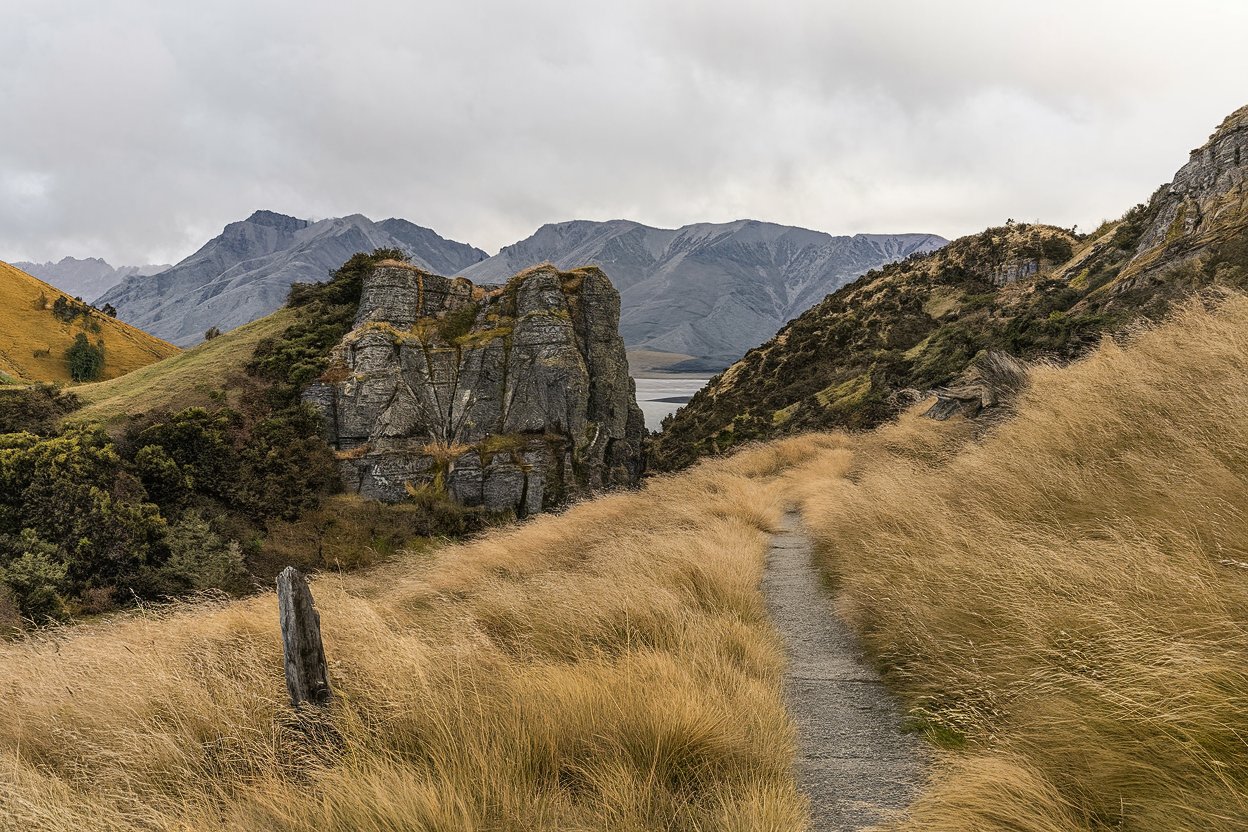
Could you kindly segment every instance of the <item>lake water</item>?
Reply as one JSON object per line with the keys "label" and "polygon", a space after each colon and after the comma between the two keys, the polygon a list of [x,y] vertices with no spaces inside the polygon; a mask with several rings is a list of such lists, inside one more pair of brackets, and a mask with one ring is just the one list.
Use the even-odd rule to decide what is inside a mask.
{"label": "lake water", "polygon": [[661,421],[666,415],[674,412],[686,402],[709,381],[709,377],[673,377],[671,378],[636,378],[637,400],[644,414],[647,428],[653,431],[659,430]]}

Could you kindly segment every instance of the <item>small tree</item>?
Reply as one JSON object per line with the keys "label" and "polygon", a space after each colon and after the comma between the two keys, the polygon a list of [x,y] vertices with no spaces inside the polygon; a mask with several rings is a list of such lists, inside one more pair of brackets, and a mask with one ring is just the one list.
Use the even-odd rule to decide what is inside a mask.
{"label": "small tree", "polygon": [[66,322],[71,322],[76,315],[76,312],[71,302],[65,296],[58,296],[52,306],[53,315],[59,320]]}
{"label": "small tree", "polygon": [[102,308],[101,312],[107,316],[112,318],[116,318],[118,313],[115,307],[111,303],[106,303]]}
{"label": "small tree", "polygon": [[220,329],[216,326],[211,326],[204,334],[205,341],[213,340],[221,335]]}
{"label": "small tree", "polygon": [[47,310],[49,305],[47,294],[41,291],[34,303],[35,309],[42,311]]}
{"label": "small tree", "polygon": [[97,380],[102,373],[104,361],[104,351],[103,342],[99,341],[96,345],[92,345],[85,334],[78,332],[73,343],[66,353],[72,380],[76,382],[84,382]]}

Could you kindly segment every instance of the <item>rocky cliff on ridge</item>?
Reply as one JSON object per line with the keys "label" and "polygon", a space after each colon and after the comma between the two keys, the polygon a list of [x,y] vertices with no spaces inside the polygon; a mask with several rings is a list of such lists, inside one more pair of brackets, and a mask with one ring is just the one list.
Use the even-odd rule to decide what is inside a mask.
{"label": "rocky cliff on ridge", "polygon": [[642,468],[643,417],[637,405],[619,330],[619,296],[605,275],[595,267],[562,272],[549,265],[522,272],[500,287],[475,286],[469,279],[436,276],[408,264],[390,260],[365,277],[355,327],[332,353],[328,371],[305,391],[305,398],[321,411],[348,490],[393,502],[426,488],[446,494],[462,504],[525,515],[551,508],[605,487],[636,484]]}

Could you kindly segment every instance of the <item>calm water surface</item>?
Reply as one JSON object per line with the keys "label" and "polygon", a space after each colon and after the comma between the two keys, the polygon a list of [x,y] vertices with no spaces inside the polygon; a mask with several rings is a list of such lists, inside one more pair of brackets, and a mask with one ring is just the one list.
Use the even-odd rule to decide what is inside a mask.
{"label": "calm water surface", "polygon": [[709,381],[709,377],[679,377],[675,378],[636,378],[637,400],[644,414],[647,428],[654,431],[659,431],[661,420],[667,415],[678,409]]}

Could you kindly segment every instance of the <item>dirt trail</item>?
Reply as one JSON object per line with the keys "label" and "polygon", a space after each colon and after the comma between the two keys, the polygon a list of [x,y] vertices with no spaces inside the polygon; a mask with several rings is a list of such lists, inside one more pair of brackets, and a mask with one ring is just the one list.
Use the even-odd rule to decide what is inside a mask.
{"label": "dirt trail", "polygon": [[785,694],[799,734],[798,782],[810,799],[813,832],[835,832],[860,829],[887,819],[907,805],[923,775],[924,757],[920,741],[900,731],[903,716],[875,670],[864,659],[853,633],[835,614],[812,560],[812,545],[802,530],[797,512],[788,513],[782,531],[774,536],[762,585],[772,617],[782,635],[789,661]]}

